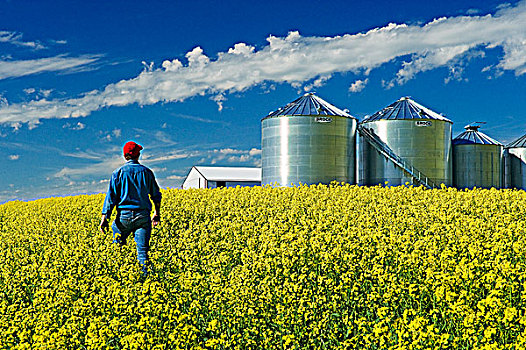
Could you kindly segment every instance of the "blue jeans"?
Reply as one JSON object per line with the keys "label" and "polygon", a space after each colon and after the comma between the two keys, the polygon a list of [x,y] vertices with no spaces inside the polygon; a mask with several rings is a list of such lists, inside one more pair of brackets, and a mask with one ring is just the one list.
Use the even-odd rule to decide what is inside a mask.
{"label": "blue jeans", "polygon": [[113,242],[124,246],[128,237],[131,233],[134,233],[134,239],[136,243],[137,255],[139,263],[142,267],[144,272],[146,272],[146,264],[148,261],[148,257],[149,245],[152,228],[150,213],[147,211],[138,211],[122,210],[117,213],[117,215],[112,225],[113,233]]}

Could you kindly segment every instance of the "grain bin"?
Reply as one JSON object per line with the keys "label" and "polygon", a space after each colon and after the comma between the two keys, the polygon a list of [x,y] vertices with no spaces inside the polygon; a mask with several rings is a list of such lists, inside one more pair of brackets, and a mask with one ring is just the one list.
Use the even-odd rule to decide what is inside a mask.
{"label": "grain bin", "polygon": [[460,189],[477,187],[482,188],[489,188],[493,187],[498,188],[502,188],[502,158],[503,148],[502,144],[479,131],[480,125],[467,125],[464,132],[453,139],[453,182],[454,186]]}
{"label": "grain bin", "polygon": [[363,120],[358,127],[360,138],[360,160],[359,183],[363,185],[374,185],[387,183],[391,185],[401,185],[408,182],[417,185],[423,185],[427,187],[435,187],[441,184],[451,185],[452,179],[451,121],[443,116],[419,104],[408,97],[402,97],[397,101]]}
{"label": "grain bin", "polygon": [[505,164],[505,188],[514,188],[526,190],[526,134],[506,146],[504,154]]}
{"label": "grain bin", "polygon": [[271,113],[262,120],[262,185],[278,183],[283,186],[297,185],[301,183],[308,184],[329,183],[333,181],[352,183],[356,183],[355,169],[356,159],[355,153],[356,131],[357,120],[349,114],[330,104],[312,93],[308,93],[283,107]]}

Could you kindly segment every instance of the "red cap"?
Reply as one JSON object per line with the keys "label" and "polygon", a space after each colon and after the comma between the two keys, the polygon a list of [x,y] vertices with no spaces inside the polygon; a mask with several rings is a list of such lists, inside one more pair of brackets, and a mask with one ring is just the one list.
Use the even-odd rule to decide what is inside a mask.
{"label": "red cap", "polygon": [[137,158],[139,156],[140,152],[143,148],[142,146],[132,141],[130,141],[126,143],[123,148],[123,154],[126,155],[128,154],[129,155],[133,158]]}

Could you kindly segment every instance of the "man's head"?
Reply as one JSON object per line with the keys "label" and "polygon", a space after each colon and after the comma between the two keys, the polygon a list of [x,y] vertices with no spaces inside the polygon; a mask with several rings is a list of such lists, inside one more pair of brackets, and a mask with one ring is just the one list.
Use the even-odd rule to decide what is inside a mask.
{"label": "man's head", "polygon": [[140,155],[140,151],[144,148],[142,146],[132,141],[129,141],[124,145],[123,150],[123,154],[126,160],[134,159],[138,159]]}

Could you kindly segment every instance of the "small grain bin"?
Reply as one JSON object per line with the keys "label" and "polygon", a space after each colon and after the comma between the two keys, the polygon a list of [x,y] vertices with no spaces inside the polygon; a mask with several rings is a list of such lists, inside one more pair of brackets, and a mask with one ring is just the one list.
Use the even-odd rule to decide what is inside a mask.
{"label": "small grain bin", "polygon": [[505,164],[505,188],[514,188],[526,190],[526,134],[506,146],[504,154]]}
{"label": "small grain bin", "polygon": [[493,187],[498,188],[502,188],[502,158],[503,148],[502,144],[479,131],[480,125],[467,125],[464,132],[453,139],[453,182],[454,186],[460,189],[477,187],[482,188],[489,188]]}
{"label": "small grain bin", "polygon": [[308,93],[272,113],[262,119],[262,185],[277,183],[284,186],[303,184],[315,184],[322,183],[327,184],[333,181],[352,183],[356,183],[355,174],[356,165],[355,146],[357,120],[346,112],[330,104],[312,93]]}
{"label": "small grain bin", "polygon": [[404,97],[363,120],[358,127],[360,138],[360,160],[359,183],[363,185],[374,185],[387,183],[391,185],[402,185],[408,182],[417,185],[432,187],[438,186],[442,183],[449,186],[452,182],[452,163],[451,134],[452,122],[443,116],[419,104],[408,97]]}

